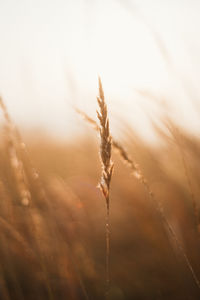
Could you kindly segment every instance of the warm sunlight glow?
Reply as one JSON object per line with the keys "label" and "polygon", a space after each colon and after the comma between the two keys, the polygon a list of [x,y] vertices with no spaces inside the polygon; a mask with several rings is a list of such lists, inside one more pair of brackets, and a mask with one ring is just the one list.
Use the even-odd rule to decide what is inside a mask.
{"label": "warm sunlight glow", "polygon": [[[1,1],[0,8],[1,32],[0,65],[0,92],[4,97],[11,112],[16,121],[22,125],[42,127],[57,133],[67,134],[77,127],[72,107],[77,106],[89,112],[95,111],[95,102],[98,74],[102,79],[108,103],[116,117],[123,107],[123,117],[132,121],[131,110],[137,111],[134,120],[134,127],[138,123],[142,132],[147,126],[142,125],[146,114],[141,112],[141,105],[151,110],[148,100],[138,95],[137,90],[147,90],[161,98],[165,97],[169,105],[175,107],[176,117],[182,120],[183,114],[189,124],[198,124],[198,118],[192,118],[192,122],[188,122],[188,115],[184,111],[194,111],[193,103],[195,100],[191,93],[193,88],[199,89],[195,74],[199,69],[194,67],[198,56],[190,54],[195,50],[194,43],[198,43],[194,36],[199,34],[195,7],[184,2],[182,9],[182,14],[179,14],[179,1],[162,4],[155,0],[150,3],[145,0],[136,2],[128,1],[88,1],[84,0],[70,1],[42,1],[36,0],[31,6],[26,0],[21,0],[19,4],[12,3],[12,11],[10,5],[11,1]],[[190,87],[191,78],[197,86]],[[68,119],[72,125],[69,131],[68,124]],[[185,47],[186,40],[190,50]],[[169,24],[168,17],[169,13],[171,17]]]}
{"label": "warm sunlight glow", "polygon": [[200,1],[194,0],[0,0],[0,232],[0,300],[113,300],[152,299],[169,300],[200,299],[200,88]]}

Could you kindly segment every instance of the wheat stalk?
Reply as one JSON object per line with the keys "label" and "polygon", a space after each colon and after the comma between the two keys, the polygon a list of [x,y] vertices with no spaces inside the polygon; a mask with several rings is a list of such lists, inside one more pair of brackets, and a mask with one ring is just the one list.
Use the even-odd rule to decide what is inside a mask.
{"label": "wheat stalk", "polygon": [[[170,224],[165,216],[163,209],[162,204],[155,196],[151,189],[149,184],[142,171],[139,165],[140,164],[135,163],[133,160],[121,144],[116,141],[112,138],[112,145],[118,152],[123,163],[125,163],[130,169],[135,178],[137,178],[144,187],[156,210],[162,222],[166,227],[169,232],[171,237],[175,242],[178,248],[180,253],[184,259],[187,266],[198,288],[200,289],[200,283],[187,255],[173,228]],[[79,110],[76,111],[83,116],[86,121],[92,125],[95,129],[96,130],[100,130],[100,128],[96,122],[86,114]]]}
{"label": "wheat stalk", "polygon": [[110,210],[110,184],[113,171],[113,167],[114,165],[111,159],[112,141],[110,133],[108,116],[107,113],[107,107],[105,102],[104,93],[101,81],[99,77],[99,95],[97,99],[99,107],[99,111],[97,111],[97,114],[100,124],[99,128],[101,141],[100,144],[100,155],[102,168],[102,172],[100,181],[99,186],[103,194],[106,201],[106,270],[107,294],[110,286],[110,265],[109,267],[110,261],[110,216],[109,218]]}

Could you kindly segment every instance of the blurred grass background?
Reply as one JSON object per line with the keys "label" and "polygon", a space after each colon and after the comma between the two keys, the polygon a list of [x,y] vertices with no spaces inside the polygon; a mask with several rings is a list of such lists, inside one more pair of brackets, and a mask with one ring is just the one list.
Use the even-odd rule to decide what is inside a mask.
{"label": "blurred grass background", "polygon": [[[1,299],[103,299],[105,288],[105,205],[104,200],[97,186],[101,170],[98,153],[98,140],[88,127],[88,135],[68,143],[52,139],[48,136],[23,134],[27,151],[16,142],[15,147],[19,161],[22,163],[27,180],[27,186],[31,196],[30,204],[22,203],[8,149],[6,130],[1,132],[0,183],[1,202],[0,217],[1,236],[0,293]],[[198,299],[199,292],[187,267],[175,244],[161,222],[159,215],[140,182],[130,174],[129,168],[122,163],[117,153],[114,153],[115,168],[111,188],[111,284],[110,299]],[[158,146],[149,146],[137,137],[134,132],[127,129],[127,138],[124,136],[124,143],[129,153],[140,165],[155,195],[162,203],[165,215],[180,240],[197,275],[200,276],[199,261],[199,233],[196,228],[191,199],[177,142],[167,130],[157,132],[163,142]],[[198,180],[199,176],[199,140],[179,129],[185,157],[198,206],[199,190]]]}

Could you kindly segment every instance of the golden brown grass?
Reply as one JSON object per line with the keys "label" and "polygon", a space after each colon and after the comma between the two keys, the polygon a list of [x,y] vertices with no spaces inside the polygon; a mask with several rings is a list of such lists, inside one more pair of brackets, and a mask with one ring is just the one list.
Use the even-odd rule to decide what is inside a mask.
{"label": "golden brown grass", "polygon": [[111,159],[112,141],[110,133],[109,125],[109,121],[107,113],[107,106],[105,102],[104,93],[101,81],[99,77],[99,95],[97,99],[99,107],[99,111],[97,111],[97,115],[100,123],[99,129],[101,141],[100,148],[100,153],[102,168],[102,173],[100,181],[99,186],[105,198],[106,202],[106,271],[107,291],[107,295],[110,288],[110,268],[109,264],[110,256],[110,203],[110,186],[113,170],[114,165]]}
{"label": "golden brown grass", "polygon": [[5,126],[5,135],[4,135],[6,139],[7,147],[10,159],[10,163],[14,174],[18,189],[18,192],[20,196],[21,202],[24,206],[29,205],[31,198],[30,192],[28,186],[28,184],[24,169],[23,162],[21,161],[17,152],[16,137],[16,130],[14,125],[9,115],[5,105],[1,97],[0,100],[0,106],[3,112],[6,123]]}
{"label": "golden brown grass", "polygon": [[[110,163],[111,155],[111,138],[109,130],[109,124],[107,118],[107,108],[105,102],[101,81],[99,78],[99,91],[100,97],[98,98],[98,102],[101,109],[101,115],[97,114],[100,121],[101,127],[98,126],[94,120],[81,111],[77,110],[77,112],[83,116],[85,120],[93,126],[95,130],[100,130],[101,140],[101,153],[102,165],[103,169],[102,178],[101,189],[105,197],[107,205],[107,210],[108,220],[107,225],[109,228],[109,189],[110,181],[112,174],[113,163]],[[128,154],[124,147],[117,142],[113,139],[112,143],[114,148],[117,149],[123,162],[129,166],[131,170],[134,175],[140,182],[144,187],[147,192],[149,197],[152,201],[152,203],[155,207],[163,224],[169,232],[171,237],[175,242],[178,248],[186,263],[198,288],[200,289],[200,283],[196,274],[186,253],[173,228],[170,224],[165,216],[163,209],[162,204],[155,196],[151,189],[149,184],[142,171],[138,164],[134,162]],[[193,204],[194,214],[196,225],[198,227],[198,218],[196,200],[195,200],[191,182],[187,169],[182,150],[183,149],[179,146],[181,149],[181,154],[183,161],[184,168],[190,191],[191,195],[191,200]],[[107,248],[109,249],[109,230],[108,229],[107,240]],[[171,122],[171,130],[173,129],[173,137],[175,134],[175,127],[173,127]],[[109,251],[107,249],[107,255],[109,258]],[[108,280],[109,276],[107,274],[107,281]],[[110,271],[107,269],[107,273]]]}
{"label": "golden brown grass", "polygon": [[199,210],[196,198],[195,199],[195,195],[193,185],[189,171],[185,156],[184,151],[183,139],[179,130],[175,124],[168,119],[164,120],[165,124],[172,136],[179,150],[182,163],[186,180],[188,187],[189,192],[193,207],[194,220],[195,230],[196,228],[198,235],[200,232],[199,233],[200,226],[200,221]]}
{"label": "golden brown grass", "polygon": [[[97,143],[87,137],[74,143],[66,144],[34,136],[27,138],[25,144],[17,131],[2,101],[1,103],[6,125],[0,145],[1,154],[0,161],[0,227],[1,231],[0,242],[0,299],[12,300],[31,299],[103,299],[105,291],[104,261],[105,257],[104,244],[104,225],[105,213],[100,194],[95,185],[99,178],[98,153]],[[110,202],[109,196],[111,177],[112,176],[112,220],[112,255],[110,256],[109,267],[112,272],[107,298],[116,299],[199,299],[198,280],[200,272],[199,265],[199,241],[193,231],[192,200],[183,181],[182,167],[177,167],[177,152],[168,142],[162,149],[148,147],[140,140],[130,138],[121,144],[111,137],[106,106],[101,82],[99,82],[99,125],[89,118],[94,127],[100,131],[102,168],[101,189],[106,200],[107,209]],[[190,165],[190,178],[197,201],[200,193],[198,188],[199,168],[199,140],[188,137],[183,131],[184,139],[183,147]],[[111,149],[119,151],[121,161],[128,165],[134,177],[130,175],[115,153],[112,154],[115,165],[115,171],[112,175]],[[30,195],[29,205],[24,205],[21,190],[24,190],[24,184]],[[14,167],[11,161],[11,154],[22,167]],[[22,174],[20,181],[15,172]],[[162,204],[156,199],[162,199]]]}

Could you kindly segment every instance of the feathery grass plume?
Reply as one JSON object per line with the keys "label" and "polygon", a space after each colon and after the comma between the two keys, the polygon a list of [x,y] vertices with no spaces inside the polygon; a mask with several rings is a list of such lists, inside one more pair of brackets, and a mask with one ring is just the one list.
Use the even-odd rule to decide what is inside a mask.
{"label": "feathery grass plume", "polygon": [[[155,196],[151,189],[149,184],[142,171],[139,165],[140,164],[135,163],[133,160],[121,144],[117,142],[112,138],[112,144],[113,148],[117,150],[123,163],[127,165],[130,169],[133,176],[140,181],[140,182],[144,187],[156,210],[157,211],[163,225],[165,225],[171,237],[175,242],[177,246],[180,253],[184,259],[185,262],[198,288],[200,289],[200,283],[187,255],[173,228],[170,224],[165,216],[163,209],[162,204]],[[100,129],[97,123],[95,127],[95,121],[84,113],[80,111],[76,111],[83,116],[85,120],[93,126],[96,130],[100,130]]]}
{"label": "feathery grass plume", "polygon": [[110,190],[110,184],[113,171],[113,167],[114,165],[111,159],[112,141],[109,128],[109,122],[107,114],[107,107],[105,102],[104,93],[100,77],[99,78],[99,95],[97,99],[99,107],[99,111],[97,111],[97,115],[100,123],[99,130],[100,128],[100,136],[101,140],[100,149],[100,153],[102,168],[102,173],[100,181],[99,186],[105,198],[106,202],[106,259],[106,270],[107,294],[110,286],[110,272],[109,268],[110,252],[110,222],[109,218],[110,210],[110,196],[109,198]]}
{"label": "feathery grass plume", "polygon": [[[124,163],[128,165],[132,171],[132,174],[138,179],[142,177],[142,175],[140,171],[139,165],[135,163],[129,155],[128,153],[122,145],[111,136],[111,138],[113,149],[117,151],[120,155],[120,157]],[[84,112],[78,109],[75,109],[77,113],[79,113],[96,131],[100,131],[100,128],[96,121],[90,117]]]}
{"label": "feathery grass plume", "polygon": [[20,159],[17,152],[16,141],[15,131],[15,127],[9,115],[6,107],[1,97],[0,98],[0,106],[4,115],[4,116],[6,123],[5,127],[7,143],[8,147],[8,152],[12,169],[13,170],[16,181],[18,192],[20,196],[21,201],[21,205],[22,204],[26,206],[31,202],[31,195],[28,186],[28,184],[26,176],[24,169],[23,163]]}

